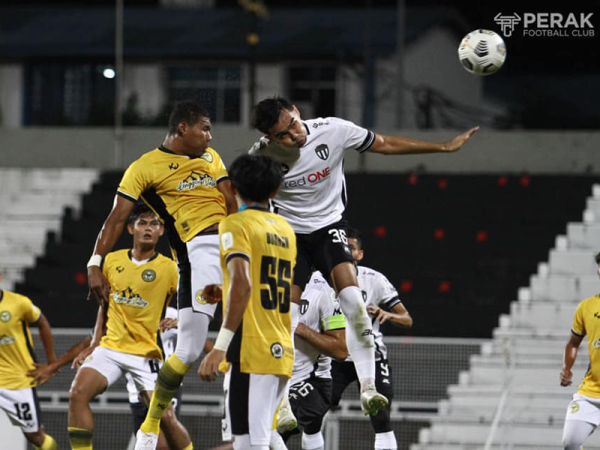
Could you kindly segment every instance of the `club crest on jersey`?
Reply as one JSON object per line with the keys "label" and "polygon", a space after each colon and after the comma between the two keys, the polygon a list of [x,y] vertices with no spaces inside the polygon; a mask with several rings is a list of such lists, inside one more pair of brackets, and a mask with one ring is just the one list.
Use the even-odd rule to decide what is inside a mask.
{"label": "club crest on jersey", "polygon": [[2,311],[0,314],[0,321],[5,322],[5,323],[10,321],[12,317],[11,313],[8,311]]}
{"label": "club crest on jersey", "polygon": [[299,311],[301,315],[304,315],[307,311],[309,307],[309,301],[305,299],[301,299],[299,307]]}
{"label": "club crest on jersey", "polygon": [[156,272],[155,271],[151,269],[148,269],[143,271],[141,276],[143,281],[147,282],[151,282],[155,280],[156,276]]}
{"label": "club crest on jersey", "polygon": [[200,156],[201,159],[203,159],[209,163],[212,163],[213,161],[213,155],[207,151]]}
{"label": "club crest on jersey", "polygon": [[593,343],[594,344],[592,344],[594,348],[600,348],[600,339],[596,339]]}
{"label": "club crest on jersey", "polygon": [[325,144],[320,144],[315,148],[315,152],[318,157],[323,160],[327,160],[329,155],[329,149],[327,145]]}
{"label": "club crest on jersey", "polygon": [[284,351],[283,347],[280,343],[276,342],[277,343],[273,343],[270,349],[273,356],[277,359],[281,359],[284,353]]}

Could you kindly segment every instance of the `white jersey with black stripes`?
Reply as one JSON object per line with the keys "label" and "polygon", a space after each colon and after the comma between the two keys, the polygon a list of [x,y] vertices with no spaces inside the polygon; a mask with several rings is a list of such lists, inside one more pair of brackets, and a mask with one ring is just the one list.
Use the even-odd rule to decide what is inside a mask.
{"label": "white jersey with black stripes", "polygon": [[296,233],[308,234],[341,220],[346,205],[346,189],[344,173],[344,159],[346,149],[361,152],[368,150],[374,142],[375,136],[372,132],[340,118],[329,117],[312,119],[303,121],[307,131],[307,142],[301,149],[284,149],[272,143],[266,138],[262,138],[250,149],[250,153],[260,153],[271,157],[281,163],[284,171],[284,180],[273,202],[274,211],[286,218]]}

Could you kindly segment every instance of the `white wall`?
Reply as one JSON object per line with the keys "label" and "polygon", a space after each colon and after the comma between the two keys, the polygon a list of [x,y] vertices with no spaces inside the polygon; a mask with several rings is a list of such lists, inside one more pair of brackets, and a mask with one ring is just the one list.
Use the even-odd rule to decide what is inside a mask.
{"label": "white wall", "polygon": [[[597,152],[600,147],[600,132],[549,132],[545,131],[525,132],[494,131],[481,129],[460,152],[453,154],[434,154],[418,156],[385,156],[366,153],[364,169],[370,172],[404,172],[417,169],[432,172],[457,173],[518,173],[522,172],[543,173],[600,174],[600,159]],[[0,167],[86,167],[106,169],[114,167],[113,134],[109,128],[35,128],[13,129],[0,129],[0,142],[4,143],[0,154]],[[212,145],[223,157],[226,163],[230,163],[238,155],[247,150],[260,134],[248,127],[216,125],[214,129]],[[166,133],[165,128],[126,128],[123,167],[143,153],[152,149],[162,143]],[[457,134],[456,130],[430,131],[412,131],[375,128],[375,131],[385,134],[399,134],[431,141],[445,141]],[[359,170],[359,158],[355,152],[348,152],[346,159],[346,170],[350,172]]]}
{"label": "white wall", "polygon": [[2,64],[0,67],[0,127],[8,127],[12,128],[20,126],[22,121],[23,107],[23,69],[21,65],[17,64]]}

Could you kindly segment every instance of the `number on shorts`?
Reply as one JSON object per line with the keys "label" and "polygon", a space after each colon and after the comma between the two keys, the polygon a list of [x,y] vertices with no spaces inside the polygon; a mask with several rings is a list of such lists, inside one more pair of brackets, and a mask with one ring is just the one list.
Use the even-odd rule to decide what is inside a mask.
{"label": "number on shorts", "polygon": [[151,373],[158,373],[159,371],[159,363],[155,360],[149,360],[148,362],[149,364]]}
{"label": "number on shorts", "polygon": [[305,382],[298,388],[294,390],[301,396],[304,397],[309,396],[310,392],[314,390],[314,388],[311,383]]}
{"label": "number on shorts", "polygon": [[389,376],[389,365],[386,363],[380,363],[381,373],[382,376],[387,377]]}
{"label": "number on shorts", "polygon": [[30,410],[30,405],[27,403],[14,403],[18,419],[27,421],[32,420],[32,416]]}
{"label": "number on shorts", "polygon": [[[268,256],[263,256],[261,260],[260,283],[268,286],[268,288],[261,288],[261,303],[264,308],[268,310],[274,310],[278,308],[280,313],[286,313],[290,310],[291,280],[292,274],[290,261]],[[282,287],[282,291],[278,290]]]}
{"label": "number on shorts", "polygon": [[342,243],[346,245],[348,245],[348,240],[346,235],[346,231],[343,229],[331,229],[327,232],[333,237],[332,242],[335,243]]}

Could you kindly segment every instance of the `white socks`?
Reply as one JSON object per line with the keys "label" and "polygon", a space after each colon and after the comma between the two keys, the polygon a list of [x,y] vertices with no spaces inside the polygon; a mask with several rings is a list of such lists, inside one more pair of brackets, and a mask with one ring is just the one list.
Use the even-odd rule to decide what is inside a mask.
{"label": "white socks", "polygon": [[397,443],[393,430],[385,433],[377,433],[375,436],[375,450],[397,450]]}
{"label": "white socks", "polygon": [[302,435],[302,450],[324,450],[324,439],[322,433],[318,431],[318,433],[311,435],[304,433]]}
{"label": "white socks", "polygon": [[362,292],[359,287],[354,286],[350,286],[345,288],[339,293],[340,307],[346,318],[346,341],[348,349],[354,363],[359,380],[361,384],[361,391],[366,383],[373,383],[375,378],[375,364],[374,341],[371,322],[367,314],[363,299]]}

